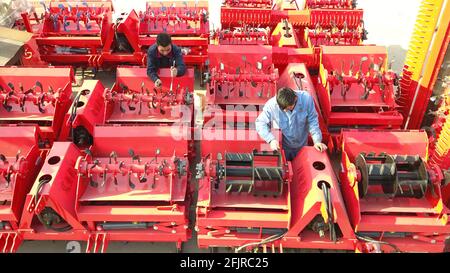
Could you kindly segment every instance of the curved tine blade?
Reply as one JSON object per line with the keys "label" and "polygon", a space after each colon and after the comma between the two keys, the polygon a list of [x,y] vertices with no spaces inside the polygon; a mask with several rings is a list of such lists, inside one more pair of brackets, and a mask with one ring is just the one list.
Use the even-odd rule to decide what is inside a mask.
{"label": "curved tine blade", "polygon": [[156,186],[156,177],[154,174],[153,179],[153,181],[151,186],[153,190]]}
{"label": "curved tine blade", "polygon": [[367,99],[369,95],[370,94],[368,89],[366,88],[365,87],[365,91],[361,97],[362,100],[367,100]]}
{"label": "curved tine blade", "polygon": [[134,158],[135,157],[135,153],[133,149],[130,148],[128,151],[128,154],[132,157]]}
{"label": "curved tine blade", "polygon": [[85,153],[91,157],[93,157],[91,150],[87,148],[87,149],[84,150]]}
{"label": "curved tine blade", "polygon": [[42,107],[44,102],[43,100],[44,96],[42,96],[42,98],[38,105],[38,108],[41,113],[45,113],[45,109]]}
{"label": "curved tine blade", "polygon": [[15,158],[16,162],[19,160],[19,157],[21,153],[21,152],[20,148],[16,154]]}
{"label": "curved tine blade", "polygon": [[133,189],[135,188],[135,184],[132,182],[131,177],[131,173],[128,174],[128,180],[129,186],[132,190]]}
{"label": "curved tine blade", "polygon": [[7,84],[9,88],[13,91],[15,91],[15,88],[13,83],[10,82]]}
{"label": "curved tine blade", "polygon": [[92,173],[89,177],[90,182],[90,186],[95,187],[93,188],[98,188],[98,184],[97,182],[93,180],[93,178]]}
{"label": "curved tine blade", "polygon": [[127,112],[125,111],[127,110],[123,107],[122,102],[122,100],[119,104],[120,111],[123,113]]}
{"label": "curved tine blade", "polygon": [[0,161],[6,162],[7,160],[5,155],[1,154],[0,155]]}
{"label": "curved tine blade", "polygon": [[145,172],[142,177],[139,178],[139,182],[142,183],[146,183],[147,182],[147,178],[145,176]]}
{"label": "curved tine blade", "polygon": [[112,160],[111,162],[111,159],[114,159],[115,163],[117,163],[117,153],[114,151],[112,151],[109,156],[110,158],[109,162],[111,165]]}
{"label": "curved tine blade", "polygon": [[7,112],[10,112],[12,110],[12,106],[8,105],[6,99],[3,104],[2,104],[4,108]]}
{"label": "curved tine blade", "polygon": [[114,185],[118,186],[118,181],[116,176],[114,174],[113,181]]}
{"label": "curved tine blade", "polygon": [[141,115],[142,113],[142,106],[143,102],[141,100],[139,103],[139,108],[138,115]]}
{"label": "curved tine blade", "polygon": [[10,184],[11,180],[11,172],[9,172],[4,176],[7,183],[6,186],[6,188],[8,188]]}

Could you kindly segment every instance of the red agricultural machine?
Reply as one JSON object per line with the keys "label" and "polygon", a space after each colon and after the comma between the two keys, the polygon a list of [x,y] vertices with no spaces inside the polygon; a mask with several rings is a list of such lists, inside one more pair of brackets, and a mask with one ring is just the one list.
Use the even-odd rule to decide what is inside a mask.
{"label": "red agricultural machine", "polygon": [[[445,252],[450,250],[450,185],[448,55],[450,4],[444,1],[423,1],[402,74],[396,73],[386,47],[363,44],[367,37],[362,10],[351,0],[273,1],[269,0],[225,0],[221,8],[221,29],[209,23],[208,1],[148,1],[144,9],[116,14],[111,1],[55,1],[31,14],[22,13],[23,25],[34,37],[23,45],[21,64],[32,67],[0,66],[0,252],[15,252],[25,240],[87,242],[86,252],[107,252],[109,242],[172,242],[180,252],[183,243],[194,237],[199,248],[230,248],[236,251],[284,252],[306,249],[371,253],[388,252]],[[274,152],[255,130],[255,120],[267,101],[276,95],[281,86],[308,93],[312,97],[327,152],[321,152],[312,147],[303,147],[292,161],[287,160],[283,149]],[[169,68],[158,71],[163,87],[156,87],[146,73],[146,52],[160,32],[167,32],[182,50],[185,62],[190,66],[183,77],[171,77]],[[112,87],[98,80],[85,81],[81,88],[73,88],[73,67],[47,65],[70,65],[75,68],[116,69]],[[283,133],[274,123],[270,130],[282,144]],[[205,93],[193,89],[198,83],[206,85]],[[192,65],[201,68],[199,80]]]}
{"label": "red agricultural machine", "polygon": [[29,64],[45,62],[54,65],[72,65],[76,67],[102,69],[126,64],[145,66],[147,49],[156,42],[156,34],[165,30],[173,36],[173,42],[182,48],[186,63],[203,68],[206,58],[209,41],[208,10],[207,2],[187,1],[183,4],[179,2],[180,7],[175,7],[175,2],[166,6],[158,1],[149,1],[145,12],[137,12],[132,10],[128,13],[122,13],[113,19],[114,10],[111,1],[97,1],[67,2],[51,1],[49,7],[44,6],[44,12],[40,17],[36,14],[31,15],[26,13],[22,14],[27,31],[35,34],[27,45],[24,55],[24,63]]}
{"label": "red agricultural machine", "polygon": [[[56,142],[52,147],[33,187],[26,197],[25,207],[19,229],[24,240],[75,240],[88,242],[86,252],[104,252],[109,241],[170,242],[177,242],[177,248],[181,249],[181,243],[187,241],[190,236],[188,228],[188,179],[187,140],[173,143],[171,139],[180,135],[173,127],[155,126],[96,126],[94,132],[94,145],[82,152],[74,144],[67,142]],[[149,145],[143,143],[154,143]]]}
{"label": "red agricultural machine", "polygon": [[236,251],[260,249],[272,252],[282,252],[287,248],[338,249],[353,249],[356,240],[354,236],[330,161],[327,156],[310,147],[303,149],[294,161],[286,162],[283,152],[271,152],[267,144],[260,139],[254,130],[225,130],[223,139],[209,129],[204,129],[202,137],[202,162],[197,165],[197,177],[199,181],[199,189],[197,205],[197,220],[196,227],[199,247],[232,247]]}
{"label": "red agricultural machine", "polygon": [[45,147],[49,148],[52,142],[58,139],[62,125],[64,116],[70,107],[72,100],[72,83],[74,78],[73,71],[70,67],[48,67],[44,68],[38,67],[31,68],[15,67],[0,67],[0,99],[2,106],[0,110],[0,119],[2,124],[35,124],[39,126],[40,138],[40,147]]}

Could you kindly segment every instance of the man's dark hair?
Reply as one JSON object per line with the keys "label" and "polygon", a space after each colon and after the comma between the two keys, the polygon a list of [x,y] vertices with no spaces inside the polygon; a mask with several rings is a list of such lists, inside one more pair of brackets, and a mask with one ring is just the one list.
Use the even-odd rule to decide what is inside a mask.
{"label": "man's dark hair", "polygon": [[158,47],[159,46],[166,47],[170,45],[172,43],[171,36],[168,34],[164,32],[158,34],[156,39]]}
{"label": "man's dark hair", "polygon": [[279,106],[282,110],[285,110],[286,108],[295,104],[297,95],[296,94],[291,88],[287,87],[283,87],[278,90],[278,93],[276,97],[277,102]]}

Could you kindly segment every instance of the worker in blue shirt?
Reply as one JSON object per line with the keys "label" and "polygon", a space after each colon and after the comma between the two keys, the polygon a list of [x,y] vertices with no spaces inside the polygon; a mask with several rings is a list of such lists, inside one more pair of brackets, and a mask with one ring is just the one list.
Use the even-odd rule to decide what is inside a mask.
{"label": "worker in blue shirt", "polygon": [[154,83],[156,87],[160,87],[162,84],[162,82],[158,75],[158,70],[161,68],[171,68],[171,76],[176,77],[183,76],[186,71],[186,66],[184,62],[182,52],[180,48],[172,43],[171,36],[164,32],[157,35],[156,43],[149,48],[147,54],[147,74]]}
{"label": "worker in blue shirt", "polygon": [[256,129],[258,133],[270,146],[272,150],[279,150],[280,146],[274,135],[270,132],[271,122],[276,122],[282,133],[282,142],[285,153],[286,159],[290,161],[294,159],[301,148],[307,144],[308,136],[308,132],[311,134],[314,146],[317,150],[322,152],[326,150],[327,146],[322,143],[322,135],[319,126],[318,119],[318,115],[315,109],[313,98],[307,92],[301,91],[297,92],[289,88],[285,87],[280,89],[277,95],[266,102],[261,113],[256,120]]}

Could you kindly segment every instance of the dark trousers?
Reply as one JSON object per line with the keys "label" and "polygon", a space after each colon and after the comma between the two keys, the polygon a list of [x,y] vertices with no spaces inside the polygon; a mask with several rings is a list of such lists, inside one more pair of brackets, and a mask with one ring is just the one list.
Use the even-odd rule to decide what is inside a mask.
{"label": "dark trousers", "polygon": [[301,148],[292,149],[290,148],[283,148],[285,153],[286,160],[288,161],[292,161],[297,155]]}

